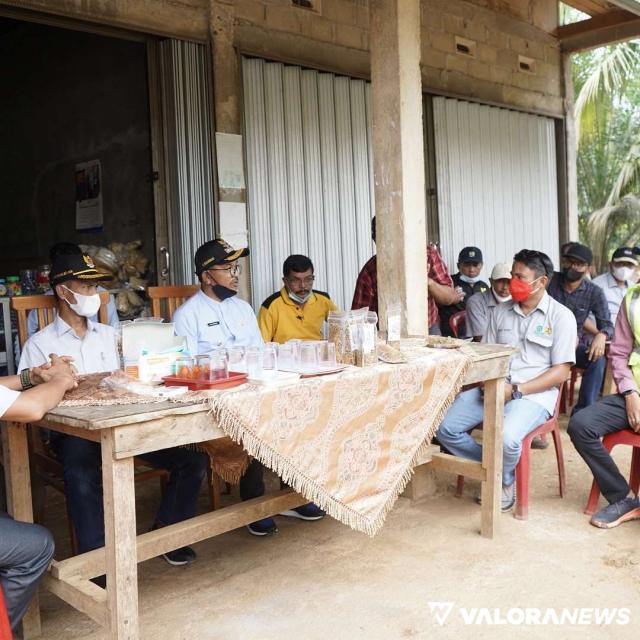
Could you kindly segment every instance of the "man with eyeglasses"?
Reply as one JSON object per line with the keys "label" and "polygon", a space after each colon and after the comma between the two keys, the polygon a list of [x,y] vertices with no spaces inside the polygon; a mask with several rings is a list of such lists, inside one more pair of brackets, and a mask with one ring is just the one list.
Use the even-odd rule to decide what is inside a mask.
{"label": "man with eyeglasses", "polygon": [[249,248],[235,250],[222,239],[215,239],[204,244],[197,249],[195,256],[195,269],[200,282],[201,290],[177,309],[173,319],[176,335],[187,337],[190,355],[206,355],[219,348],[228,348],[233,346],[254,347],[261,347],[263,342],[252,306],[237,297],[241,267],[237,260],[249,255]]}
{"label": "man with eyeglasses", "polygon": [[[584,369],[578,400],[571,414],[595,403],[603,382],[606,365],[605,348],[607,340],[611,340],[614,329],[605,295],[602,289],[586,277],[592,262],[592,250],[587,246],[574,242],[563,246],[561,259],[562,271],[555,273],[548,287],[549,295],[572,311],[576,319],[578,334],[578,341],[575,358],[577,367]],[[584,324],[591,313],[595,319],[595,327],[591,322]]]}
{"label": "man with eyeglasses", "polygon": [[267,342],[284,343],[291,339],[314,340],[323,340],[322,327],[330,311],[337,310],[336,306],[327,293],[313,289],[314,277],[314,269],[312,261],[305,255],[291,255],[285,261],[283,267],[283,287],[264,301],[259,311],[258,322],[263,339]]}

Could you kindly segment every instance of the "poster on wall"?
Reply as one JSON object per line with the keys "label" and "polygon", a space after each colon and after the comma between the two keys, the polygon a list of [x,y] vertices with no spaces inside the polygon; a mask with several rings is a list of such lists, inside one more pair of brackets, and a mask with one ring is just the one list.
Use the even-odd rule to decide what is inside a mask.
{"label": "poster on wall", "polygon": [[101,231],[103,227],[103,206],[102,199],[101,166],[100,160],[93,160],[82,163],[76,164],[75,169],[76,209],[76,231]]}

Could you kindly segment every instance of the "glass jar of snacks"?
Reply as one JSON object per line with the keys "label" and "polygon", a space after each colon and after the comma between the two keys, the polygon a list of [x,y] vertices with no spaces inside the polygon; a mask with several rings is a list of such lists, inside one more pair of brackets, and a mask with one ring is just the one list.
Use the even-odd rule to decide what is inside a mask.
{"label": "glass jar of snacks", "polygon": [[195,362],[194,358],[190,356],[181,356],[176,358],[174,366],[174,376],[179,378],[186,379],[192,379],[193,375],[193,371]]}

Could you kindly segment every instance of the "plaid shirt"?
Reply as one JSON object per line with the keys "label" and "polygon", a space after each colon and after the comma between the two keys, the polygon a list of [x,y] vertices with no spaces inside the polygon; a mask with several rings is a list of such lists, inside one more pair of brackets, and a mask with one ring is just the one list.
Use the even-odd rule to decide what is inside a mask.
{"label": "plaid shirt", "polygon": [[[357,281],[351,308],[356,309],[366,307],[377,313],[378,309],[377,290],[377,261],[375,255],[369,259],[360,272]],[[427,251],[428,277],[442,285],[452,287],[453,283],[448,271],[447,267],[442,258],[437,247],[432,244],[428,244]],[[438,308],[433,298],[428,297],[428,309],[429,327],[439,323]]]}
{"label": "plaid shirt", "polygon": [[579,339],[579,343],[585,343],[588,337],[584,334],[583,326],[590,313],[594,315],[598,330],[606,334],[608,340],[613,337],[614,328],[610,318],[610,314],[606,298],[601,288],[588,279],[583,279],[578,288],[574,292],[569,292],[564,288],[562,274],[556,271],[549,284],[548,289],[549,295],[572,311],[576,319]]}

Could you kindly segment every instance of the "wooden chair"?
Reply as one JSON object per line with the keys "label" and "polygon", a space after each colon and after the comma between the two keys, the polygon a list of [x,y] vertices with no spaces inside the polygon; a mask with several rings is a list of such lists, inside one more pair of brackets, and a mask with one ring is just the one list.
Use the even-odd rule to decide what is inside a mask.
{"label": "wooden chair", "polygon": [[[30,456],[33,463],[33,470],[34,476],[43,486],[50,485],[64,495],[63,466],[40,436],[40,429],[30,428]],[[42,329],[55,320],[57,313],[57,301],[53,295],[34,295],[11,298],[11,306],[17,312],[18,326],[18,339],[21,350],[28,338],[28,316],[31,311],[36,311],[38,320],[38,330]],[[158,477],[163,492],[169,475],[166,470],[151,468],[144,460],[134,459],[136,470],[135,478],[136,482]],[[98,313],[98,318],[101,323],[108,324],[108,305],[110,298],[110,292],[100,292],[101,304]],[[71,545],[74,556],[77,552],[77,540],[75,530],[69,512],[68,517]],[[35,513],[42,513],[42,508],[36,509]]]}
{"label": "wooden chair", "polygon": [[152,316],[157,317],[162,317],[165,321],[170,322],[176,309],[186,300],[194,295],[199,289],[199,285],[178,285],[174,286],[166,286],[148,287],[147,294],[151,302],[151,308]]}
{"label": "wooden chair", "polygon": [[[177,285],[173,286],[164,286],[148,287],[147,294],[151,302],[151,308],[152,316],[162,318],[167,322],[171,322],[176,309],[188,299],[197,293],[200,288],[198,285]],[[209,468],[209,493],[212,510],[219,508],[221,503],[220,497],[221,491],[221,478]]]}

